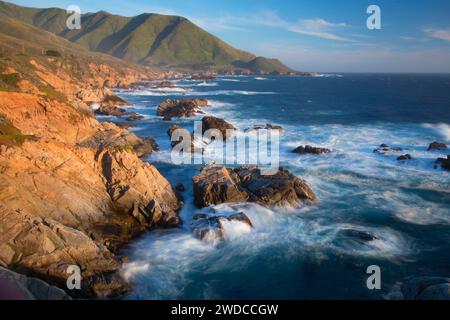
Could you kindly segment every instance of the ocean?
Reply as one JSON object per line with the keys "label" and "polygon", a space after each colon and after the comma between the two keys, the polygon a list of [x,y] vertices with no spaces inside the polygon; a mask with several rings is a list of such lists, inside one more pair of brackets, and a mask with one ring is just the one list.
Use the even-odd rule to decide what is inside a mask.
{"label": "ocean", "polygon": [[[134,289],[124,299],[399,299],[399,285],[405,277],[416,275],[450,276],[450,174],[435,165],[435,159],[450,152],[426,150],[433,140],[450,144],[450,75],[334,74],[319,77],[245,76],[224,76],[208,81],[177,81],[177,85],[188,89],[147,89],[132,92],[118,91],[119,96],[135,104],[125,109],[145,115],[145,119],[134,122],[137,127],[130,129],[140,136],[153,136],[162,149],[145,160],[157,167],[172,184],[183,183],[186,189],[182,194],[184,205],[180,215],[184,223],[180,228],[152,231],[143,235],[122,251],[129,259],[122,274],[133,283]],[[225,227],[226,241],[217,246],[193,237],[189,226],[194,213],[201,212],[193,204],[192,177],[199,172],[201,165],[175,165],[171,163],[169,138],[166,132],[170,125],[179,124],[189,129],[203,116],[165,121],[155,115],[157,105],[168,98],[207,98],[212,106],[203,110],[208,114],[223,118],[241,130],[259,124],[271,123],[282,126],[284,130],[280,138],[280,165],[307,181],[319,198],[318,204],[298,208],[270,209],[245,202],[237,206],[252,219],[254,229],[232,224]],[[290,152],[295,147],[307,144],[330,148],[332,153],[320,155],[299,155]],[[371,264],[381,268],[381,290],[368,290],[366,283],[369,276],[366,271]],[[366,242],[348,236],[347,229],[367,232],[376,236],[377,240]],[[372,152],[382,143],[403,148],[403,152],[384,155]],[[408,152],[414,159],[405,161],[396,161],[397,156]],[[231,210],[228,204],[216,206],[219,211]],[[124,121],[116,118],[101,117],[102,121]]]}

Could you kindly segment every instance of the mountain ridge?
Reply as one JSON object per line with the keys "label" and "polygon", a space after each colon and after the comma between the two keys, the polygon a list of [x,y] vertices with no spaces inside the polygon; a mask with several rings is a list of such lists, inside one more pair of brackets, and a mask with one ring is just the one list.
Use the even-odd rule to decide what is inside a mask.
{"label": "mountain ridge", "polygon": [[9,2],[0,1],[0,11],[12,18],[17,19],[62,37],[89,50],[108,54],[131,63],[153,66],[165,69],[200,71],[212,71],[221,72],[290,74],[296,72],[278,60],[260,57],[248,52],[237,49],[217,37],[202,29],[184,17],[151,13],[145,13],[131,17],[126,17],[102,11],[82,14],[81,19],[82,29],[69,30],[66,26],[67,11],[57,8],[49,8],[41,9],[18,6]]}

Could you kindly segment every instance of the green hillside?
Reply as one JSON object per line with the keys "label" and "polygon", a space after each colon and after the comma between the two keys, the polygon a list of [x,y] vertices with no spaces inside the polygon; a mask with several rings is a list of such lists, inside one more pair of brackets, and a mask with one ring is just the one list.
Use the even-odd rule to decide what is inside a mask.
{"label": "green hillside", "polygon": [[224,71],[239,70],[248,70],[254,73],[288,73],[293,71],[277,60],[258,57],[250,53],[236,49],[182,17],[153,14],[143,14],[133,17],[125,17],[111,14],[104,11],[82,14],[82,26],[81,30],[69,30],[66,26],[66,20],[68,16],[65,10],[55,8],[41,9],[21,7],[7,2],[0,1],[0,11],[9,17],[17,19],[65,38],[90,50],[105,53],[132,63],[152,65],[164,68],[169,68],[197,70],[220,70]]}

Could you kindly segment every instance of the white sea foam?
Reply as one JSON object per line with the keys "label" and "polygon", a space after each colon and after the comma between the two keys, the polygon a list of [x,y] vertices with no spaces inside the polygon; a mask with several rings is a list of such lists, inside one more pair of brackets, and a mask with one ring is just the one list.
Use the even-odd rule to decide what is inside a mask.
{"label": "white sea foam", "polygon": [[446,140],[446,142],[450,142],[450,125],[446,123],[444,123],[432,124],[426,123],[422,125],[426,128],[430,128],[438,132],[442,137],[442,138]]}
{"label": "white sea foam", "polygon": [[214,82],[203,82],[196,84],[196,86],[203,87],[213,87],[218,86],[218,83]]}
{"label": "white sea foam", "polygon": [[145,262],[130,262],[132,263],[127,263],[123,264],[121,274],[124,279],[128,282],[132,280],[137,274],[147,272],[149,269],[149,263]]}

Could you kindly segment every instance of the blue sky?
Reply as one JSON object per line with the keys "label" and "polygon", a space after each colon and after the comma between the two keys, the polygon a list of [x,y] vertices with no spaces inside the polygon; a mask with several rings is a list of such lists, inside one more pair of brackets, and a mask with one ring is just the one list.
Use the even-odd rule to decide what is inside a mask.
{"label": "blue sky", "polygon": [[[92,12],[102,10],[121,15],[131,16],[146,12],[152,12],[185,16],[203,28],[234,46],[260,55],[279,58],[294,69],[312,71],[331,72],[450,72],[450,0],[394,0],[386,1],[344,0],[340,1],[330,0],[301,1],[297,0],[230,0],[226,1],[206,0],[162,0],[158,1],[138,0],[115,1],[97,0],[48,0],[44,1],[28,0],[13,0],[16,4],[35,7],[50,7],[54,6],[64,8],[73,4],[79,6],[83,12]],[[370,4],[378,5],[381,9],[382,30],[369,30],[366,26],[367,15],[366,10]]]}

